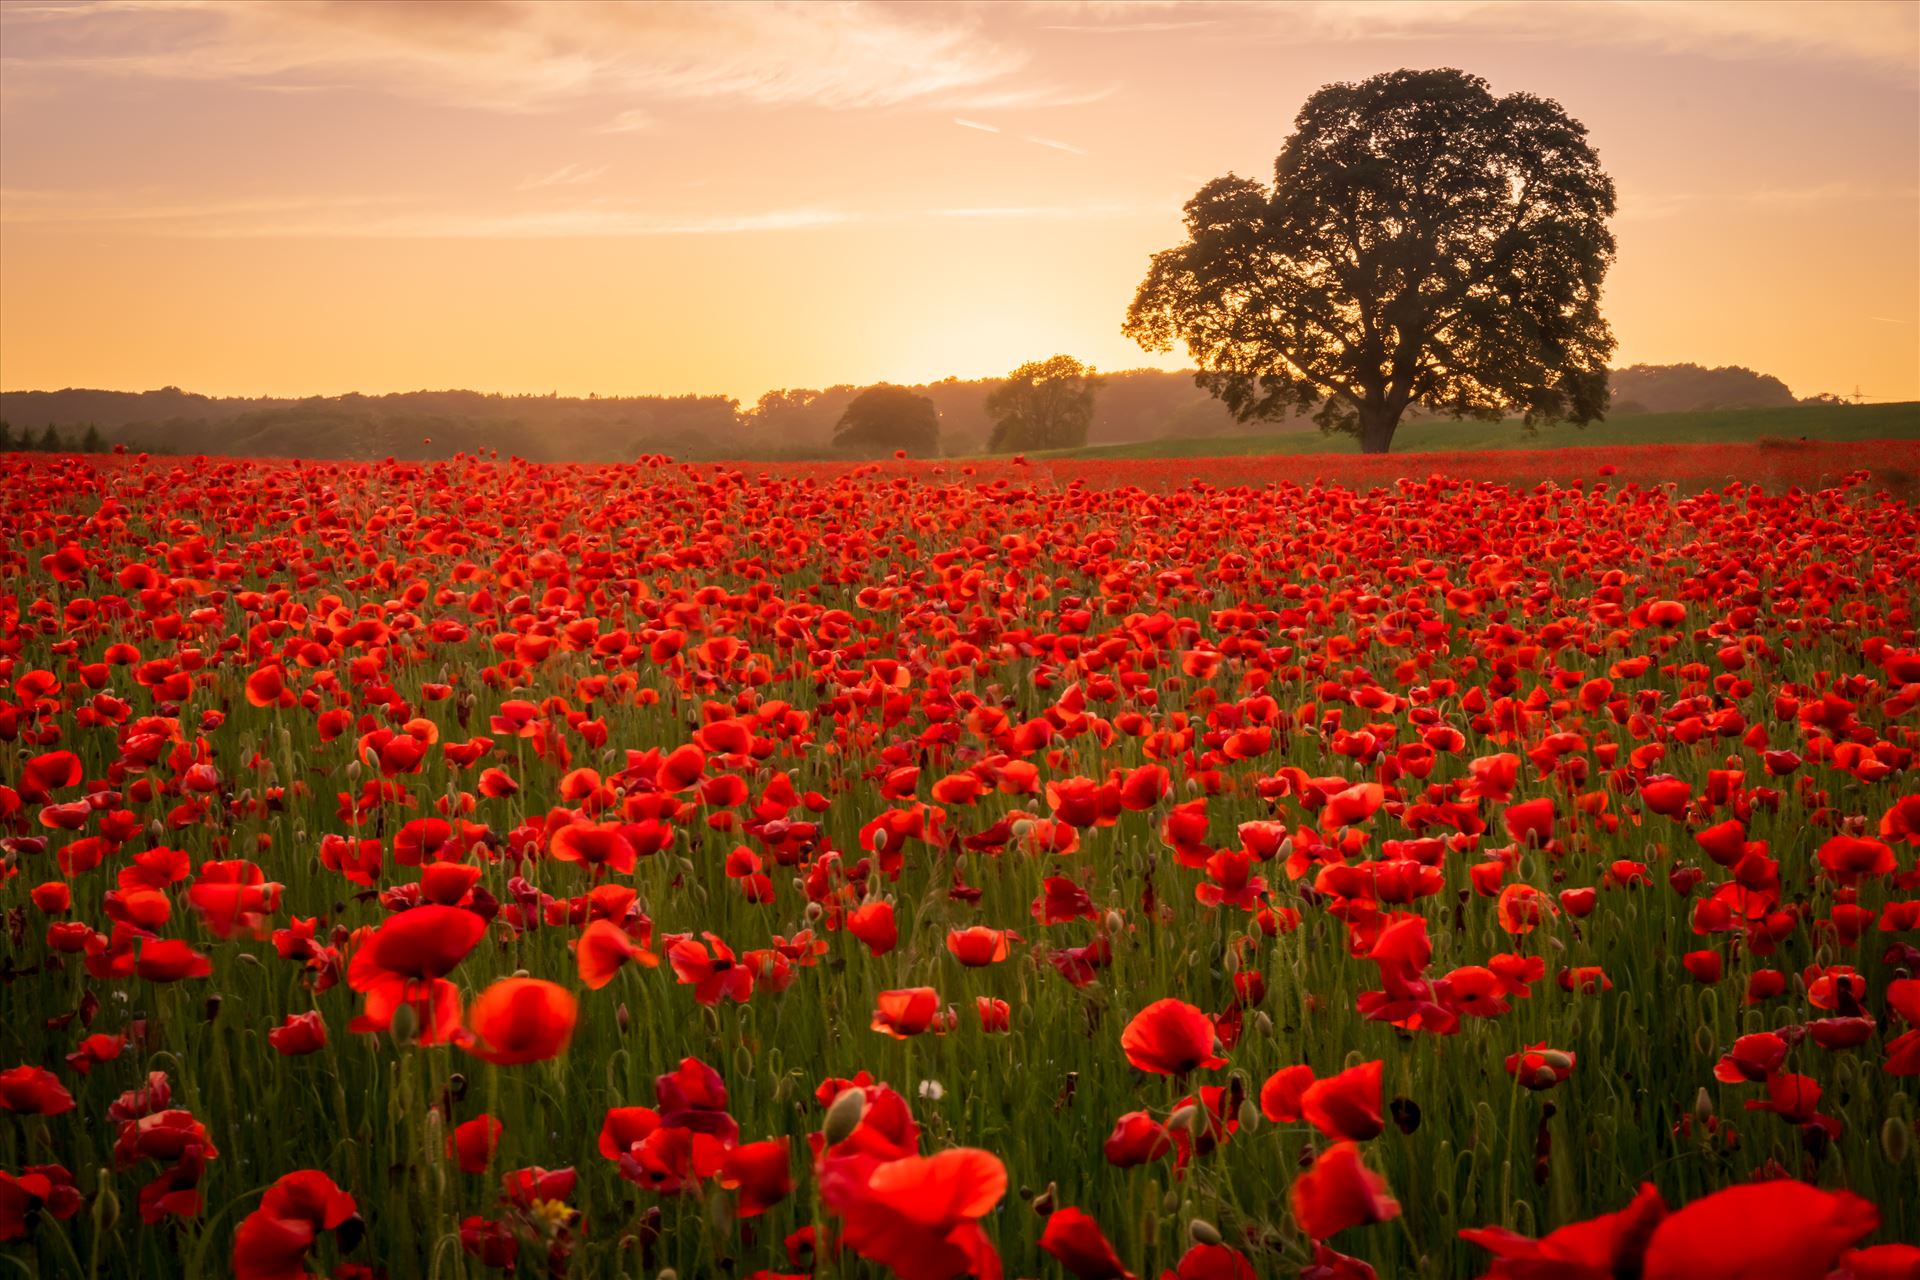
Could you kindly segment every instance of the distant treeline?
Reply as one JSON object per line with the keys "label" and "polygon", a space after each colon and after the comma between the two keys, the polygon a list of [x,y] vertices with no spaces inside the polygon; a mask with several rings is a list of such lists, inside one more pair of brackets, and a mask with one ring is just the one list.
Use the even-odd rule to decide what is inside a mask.
{"label": "distant treeline", "polygon": [[[686,459],[831,457],[835,423],[862,387],[845,384],[826,388],[770,391],[750,407],[723,396],[558,397],[436,391],[291,399],[206,397],[172,387],[140,393],[77,389],[0,393],[0,419],[11,424],[6,448],[39,448],[51,427],[65,449],[113,447],[159,453],[424,459],[490,450],[535,461],[615,461],[655,452]],[[1104,374],[1087,443],[1109,444],[1273,430],[1271,422],[1242,427],[1186,373],[1148,369]],[[1787,406],[1797,401],[1782,381],[1741,367],[1710,369],[1686,364],[1632,367],[1612,373],[1613,415]],[[985,401],[1001,379],[950,379],[909,388],[933,401],[940,417],[941,450],[949,455],[983,452],[993,429]],[[1303,432],[1315,429],[1303,415],[1293,421]]]}

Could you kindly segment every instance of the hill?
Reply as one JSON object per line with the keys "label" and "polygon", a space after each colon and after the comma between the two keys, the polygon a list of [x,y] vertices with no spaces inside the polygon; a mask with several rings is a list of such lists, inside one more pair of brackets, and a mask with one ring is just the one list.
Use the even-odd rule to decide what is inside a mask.
{"label": "hill", "polygon": [[[1878,405],[1814,404],[1765,409],[1744,409],[1624,416],[1584,427],[1546,426],[1530,433],[1516,422],[1462,422],[1431,418],[1403,423],[1393,440],[1394,453],[1522,450],[1809,439],[1841,442],[1920,437],[1920,401]],[[1328,435],[1314,429],[1289,428],[1250,435],[1178,437],[1065,451],[1047,455],[1069,458],[1152,458],[1350,453],[1356,449],[1353,437]]]}
{"label": "hill", "polygon": [[[107,443],[147,452],[424,459],[487,451],[539,461],[618,461],[653,452],[689,459],[756,458],[770,460],[833,457],[833,427],[860,385],[769,391],[750,407],[721,395],[585,397],[484,394],[460,390],[297,398],[214,398],[171,387],[139,393],[81,389],[0,392],[0,420],[37,437],[51,424],[69,444],[95,427]],[[1239,424],[1185,372],[1144,369],[1105,373],[1089,434],[1090,447],[1149,450],[1143,456],[1301,452],[1350,448],[1352,442],[1324,437],[1301,415],[1286,423]],[[1639,438],[1670,440],[1662,431],[1705,429],[1670,417],[1727,409],[1791,411],[1796,401],[1783,382],[1747,369],[1636,365],[1614,373],[1615,406],[1607,427]],[[983,451],[992,431],[984,401],[1000,380],[950,378],[909,388],[933,401],[941,420],[943,453],[962,456]],[[1464,442],[1436,447],[1513,447],[1510,427],[1463,425],[1413,415],[1402,428],[1395,449],[1422,448],[1426,439]],[[1550,429],[1538,439],[1557,439],[1565,433]]]}

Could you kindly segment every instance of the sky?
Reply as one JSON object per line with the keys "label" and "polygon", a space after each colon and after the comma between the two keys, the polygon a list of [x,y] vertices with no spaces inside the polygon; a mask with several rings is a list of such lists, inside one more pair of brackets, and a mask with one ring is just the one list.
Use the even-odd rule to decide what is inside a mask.
{"label": "sky", "polygon": [[571,395],[722,393],[750,402],[768,388],[992,376],[1060,351],[1109,369],[1184,364],[1123,339],[1119,325],[1152,253],[1181,241],[1181,205],[1206,181],[1229,172],[1265,179],[1304,99],[1320,86],[1402,67],[1453,66],[1558,102],[1584,124],[1619,189],[1618,254],[1602,302],[1620,345],[1614,362],[1741,364],[1781,377],[1795,392],[1920,400],[1920,5],[1763,3],[831,4],[360,3],[0,0],[0,389],[181,387],[214,395],[298,395],[455,388]]}

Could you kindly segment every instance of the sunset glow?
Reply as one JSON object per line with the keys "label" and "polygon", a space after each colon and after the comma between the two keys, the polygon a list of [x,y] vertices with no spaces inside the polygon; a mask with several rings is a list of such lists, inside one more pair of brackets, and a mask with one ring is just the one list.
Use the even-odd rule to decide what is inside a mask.
{"label": "sunset glow", "polygon": [[215,394],[327,394],[437,387],[571,394],[719,392],[749,400],[770,387],[988,376],[1060,350],[1108,369],[1185,361],[1141,353],[1118,329],[1149,254],[1178,240],[1181,203],[1205,180],[1230,171],[1264,179],[1302,101],[1319,85],[1403,66],[1461,66],[1510,91],[1553,97],[1587,126],[1622,195],[1604,310],[1620,342],[1616,362],[1743,364],[1782,377],[1795,392],[1920,398],[1920,110],[1916,110],[1916,10],[1910,5],[1153,5],[770,6],[134,4],[21,0],[1,6],[0,387],[182,387]]}

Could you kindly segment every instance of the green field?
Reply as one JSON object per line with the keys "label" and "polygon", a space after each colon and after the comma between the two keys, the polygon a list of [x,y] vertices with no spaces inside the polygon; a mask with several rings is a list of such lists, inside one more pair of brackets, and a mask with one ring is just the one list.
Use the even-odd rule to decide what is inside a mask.
{"label": "green field", "polygon": [[[1517,422],[1485,422],[1432,419],[1402,423],[1391,446],[1396,453],[1646,445],[1803,438],[1836,441],[1920,437],[1920,401],[1872,405],[1806,405],[1787,408],[1634,415],[1582,427],[1552,424],[1530,432]],[[1327,434],[1305,424],[1261,434],[1172,438],[1047,453],[1044,457],[1124,458],[1298,455],[1359,452],[1355,437]]]}

